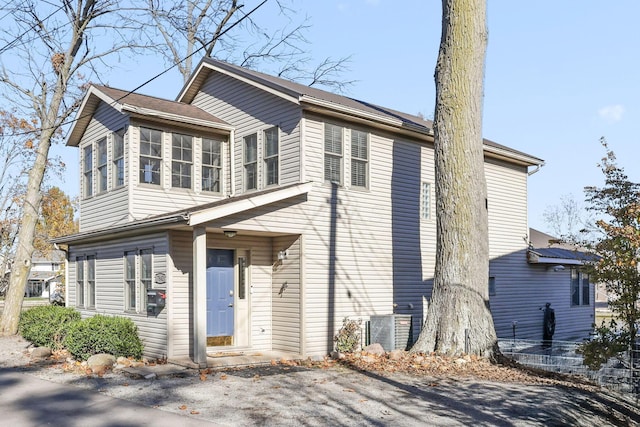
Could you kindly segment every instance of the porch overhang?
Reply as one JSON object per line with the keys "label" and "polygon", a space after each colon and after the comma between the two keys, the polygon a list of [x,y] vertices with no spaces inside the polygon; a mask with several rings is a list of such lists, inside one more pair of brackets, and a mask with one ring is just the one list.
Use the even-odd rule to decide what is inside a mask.
{"label": "porch overhang", "polygon": [[270,192],[264,193],[223,204],[190,213],[187,222],[189,226],[196,226],[218,219],[255,208],[267,205],[307,193],[311,190],[313,183],[309,182],[307,183],[299,184]]}

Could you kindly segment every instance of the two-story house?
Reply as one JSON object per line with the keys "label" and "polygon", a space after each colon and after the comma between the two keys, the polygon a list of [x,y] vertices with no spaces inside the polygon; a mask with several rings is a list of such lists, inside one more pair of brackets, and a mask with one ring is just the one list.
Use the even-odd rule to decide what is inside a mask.
{"label": "two-story house", "polygon": [[[68,245],[68,304],[77,307],[85,317],[97,313],[128,316],[136,322],[148,355],[178,360],[187,358],[200,365],[207,363],[207,352],[280,351],[302,356],[323,356],[333,349],[333,337],[346,317],[401,313],[413,315],[412,339],[418,336],[423,316],[423,299],[429,297],[435,257],[435,214],[433,142],[431,123],[420,118],[210,59],[203,60],[174,102],[101,86],[90,87],[69,136],[68,145],[80,149],[81,171],[80,233],[57,240]],[[545,296],[531,297],[531,288],[518,288],[518,277],[527,274],[527,180],[529,169],[543,163],[541,159],[486,140],[484,145],[488,198],[492,287],[537,311]]]}

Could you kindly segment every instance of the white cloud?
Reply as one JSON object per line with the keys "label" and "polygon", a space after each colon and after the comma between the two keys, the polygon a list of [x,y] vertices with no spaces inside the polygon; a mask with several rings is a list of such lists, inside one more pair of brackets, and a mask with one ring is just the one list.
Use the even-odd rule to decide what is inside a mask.
{"label": "white cloud", "polygon": [[611,105],[603,107],[598,110],[598,114],[601,118],[610,123],[620,122],[625,111],[623,106],[619,104]]}

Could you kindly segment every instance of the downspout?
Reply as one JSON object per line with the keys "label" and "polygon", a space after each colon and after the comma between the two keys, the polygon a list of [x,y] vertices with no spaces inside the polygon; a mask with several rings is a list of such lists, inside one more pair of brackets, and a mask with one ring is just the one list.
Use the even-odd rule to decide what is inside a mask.
{"label": "downspout", "polygon": [[528,176],[530,176],[538,172],[541,168],[541,167],[545,166],[545,162],[543,160],[543,162],[538,164],[534,170],[526,172],[528,173]]}
{"label": "downspout", "polygon": [[235,142],[235,130],[231,129],[229,137],[229,141],[230,147],[229,146],[230,158],[230,186],[229,197],[233,197],[235,194],[235,152],[234,148]]}

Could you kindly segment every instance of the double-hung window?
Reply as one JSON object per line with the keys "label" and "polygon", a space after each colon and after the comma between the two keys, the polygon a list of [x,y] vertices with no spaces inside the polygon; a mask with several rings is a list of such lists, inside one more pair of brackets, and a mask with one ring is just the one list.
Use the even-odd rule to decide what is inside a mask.
{"label": "double-hung window", "polygon": [[96,259],[95,255],[90,255],[86,257],[86,297],[86,308],[95,308],[96,298]]}
{"label": "double-hung window", "polygon": [[85,305],[84,290],[85,292],[85,275],[84,271],[85,257],[81,256],[76,258],[76,307],[84,307]]}
{"label": "double-hung window", "polygon": [[222,162],[222,141],[204,138],[202,140],[202,190],[207,191],[221,193]]}
{"label": "double-hung window", "polygon": [[108,171],[107,164],[107,138],[103,137],[96,143],[97,149],[97,156],[96,160],[97,164],[97,192],[99,193],[107,191],[107,175]]}
{"label": "double-hung window", "polygon": [[342,167],[343,145],[343,128],[339,126],[326,123],[325,125],[324,138],[324,181],[334,183],[341,185],[342,181]]}
{"label": "double-hung window", "polygon": [[172,134],[172,187],[179,188],[192,188],[193,144],[193,137],[188,135],[176,134]]}
{"label": "double-hung window", "polygon": [[95,308],[96,298],[96,255],[88,255],[86,256],[80,256],[76,257],[76,306],[82,308]]}
{"label": "double-hung window", "polygon": [[112,187],[115,188],[120,187],[124,185],[124,129],[120,129],[112,134],[113,140],[112,180],[113,180]]}
{"label": "double-hung window", "polygon": [[140,130],[140,174],[139,179],[141,183],[160,185],[161,181],[162,146],[162,131],[141,127]]}
{"label": "double-hung window", "polygon": [[[125,311],[129,311],[146,312],[146,291],[152,288],[153,266],[153,249],[149,248],[124,252],[124,283]],[[136,304],[139,300],[140,304]]]}
{"label": "double-hung window", "polygon": [[125,272],[124,282],[125,290],[125,311],[136,311],[136,251],[127,251],[124,256]]}
{"label": "double-hung window", "polygon": [[576,268],[571,268],[571,306],[578,306],[582,305],[586,306],[590,305],[590,290],[589,281],[590,279],[588,274],[583,272]]}
{"label": "double-hung window", "polygon": [[90,198],[93,194],[93,149],[92,145],[84,147],[83,171],[84,179],[84,189],[83,193],[85,198]]}
{"label": "double-hung window", "polygon": [[265,184],[266,186],[279,184],[279,171],[278,167],[279,157],[279,140],[278,133],[279,135],[278,127],[272,127],[264,131],[264,151],[263,149]]}
{"label": "double-hung window", "polygon": [[351,130],[351,185],[357,187],[362,187],[366,188],[368,184],[368,133],[356,130]]}
{"label": "double-hung window", "polygon": [[251,134],[243,138],[244,152],[244,176],[245,190],[257,189],[257,134]]}

